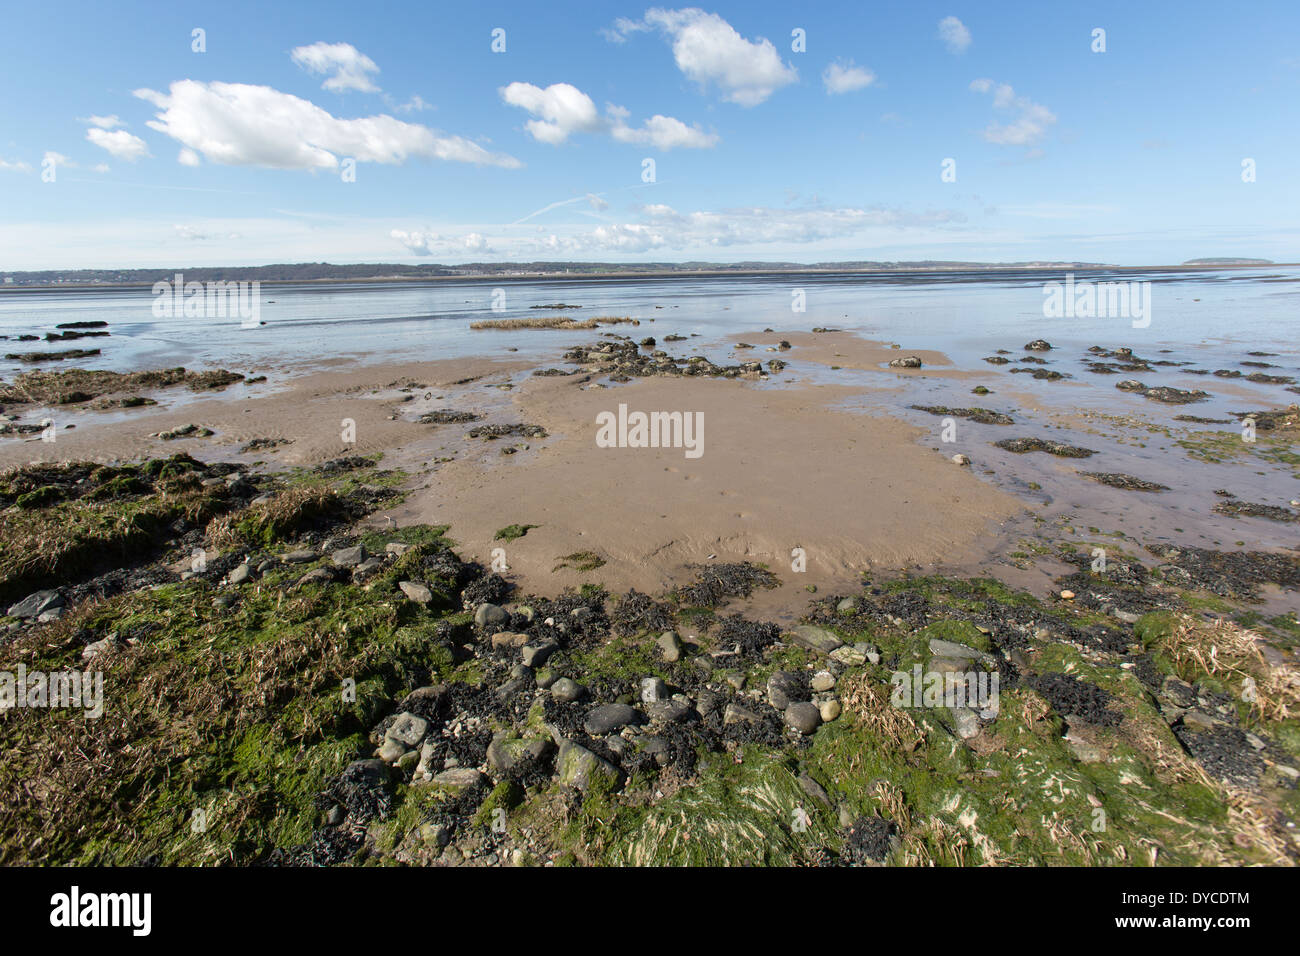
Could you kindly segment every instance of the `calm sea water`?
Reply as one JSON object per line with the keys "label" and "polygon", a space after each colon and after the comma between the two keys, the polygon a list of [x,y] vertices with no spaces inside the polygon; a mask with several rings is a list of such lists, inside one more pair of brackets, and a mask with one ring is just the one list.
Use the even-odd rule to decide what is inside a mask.
{"label": "calm sea water", "polygon": [[[470,331],[474,320],[568,314],[580,319],[603,315],[640,318],[641,328],[616,327],[614,331],[637,335],[698,334],[687,346],[705,349],[730,335],[764,329],[795,330],[823,326],[856,330],[870,338],[901,342],[905,348],[935,348],[964,365],[999,347],[1015,349],[1039,336],[1064,347],[1129,346],[1142,354],[1165,348],[1194,356],[1202,350],[1241,352],[1252,349],[1281,353],[1294,363],[1300,331],[1300,268],[1258,268],[1191,272],[1075,273],[1078,280],[1151,282],[1151,325],[1136,330],[1128,318],[1044,318],[1044,283],[1062,276],[1033,273],[988,275],[980,273],[725,277],[612,280],[569,279],[262,285],[259,304],[263,325],[246,330],[237,319],[155,318],[150,289],[0,291],[0,334],[9,336],[4,352],[100,347],[102,355],[74,363],[80,367],[130,370],[180,365],[253,371],[287,363],[342,359],[370,362],[503,354],[512,346],[527,355],[590,340],[590,331]],[[107,320],[112,337],[53,343],[13,341],[21,333],[44,335],[60,322]],[[530,306],[557,303],[583,307],[569,312],[530,310]],[[6,378],[31,367],[9,360],[0,365]],[[804,292],[805,312],[792,311],[795,289]]]}

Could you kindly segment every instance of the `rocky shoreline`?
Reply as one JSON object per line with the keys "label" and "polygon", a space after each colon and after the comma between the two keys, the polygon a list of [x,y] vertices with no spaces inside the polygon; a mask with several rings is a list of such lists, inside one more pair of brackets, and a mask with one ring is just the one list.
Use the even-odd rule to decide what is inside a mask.
{"label": "rocky shoreline", "polygon": [[[780,576],[754,564],[699,566],[690,582],[661,594],[611,594],[594,585],[551,598],[520,594],[505,576],[460,557],[439,527],[371,528],[364,515],[399,495],[400,477],[361,457],[295,473],[257,474],[180,455],[129,467],[37,466],[8,473],[0,485],[7,542],[41,524],[51,546],[35,564],[7,549],[0,564],[0,590],[12,603],[3,630],[4,659],[34,672],[76,667],[104,673],[104,716],[26,707],[4,714],[0,858],[6,863],[84,864],[741,865],[1294,863],[1300,853],[1294,830],[1300,762],[1300,669],[1265,659],[1256,640],[1297,641],[1300,625],[1251,617],[1250,601],[1260,583],[1300,585],[1297,557],[1161,551],[1155,570],[1114,551],[1103,574],[1078,553],[1057,597],[1044,601],[986,578],[870,577],[855,593],[811,596],[798,624],[787,628],[734,612],[735,603]],[[890,681],[917,668],[948,675],[976,671],[1001,681],[997,708],[897,706]],[[38,574],[58,586],[25,593]]]}
{"label": "rocky shoreline", "polygon": [[[813,584],[774,547],[775,560],[732,554],[706,540],[675,556],[647,539],[673,577],[610,587],[614,545],[630,526],[586,527],[592,504],[555,511],[587,464],[576,429],[620,387],[648,400],[707,402],[725,461],[748,460],[739,399],[760,403],[770,433],[785,408],[794,409],[772,457],[721,476],[720,496],[762,500],[768,488],[731,483],[801,455],[823,457],[853,419],[807,418],[802,397],[763,393],[803,359],[906,378],[947,373],[942,357],[876,347],[856,356],[832,329],[808,336],[767,331],[733,347],[781,354],[764,362],[679,355],[617,334],[563,352],[564,367],[459,368],[378,388],[363,417],[355,385],[288,396],[264,420],[314,401],[361,419],[367,435],[388,427],[407,437],[312,460],[309,450],[340,445],[285,428],[241,434],[209,411],[134,426],[143,439],[186,451],[124,460],[27,462],[0,474],[0,746],[0,862],[7,864],[466,865],[1288,865],[1300,859],[1300,620],[1276,598],[1300,589],[1300,555],[1294,549],[1176,543],[1133,522],[1120,533],[1044,517],[1013,559],[1052,584],[1031,593],[986,573],[925,573],[903,559]],[[1006,505],[947,459],[994,475],[999,451],[1049,476],[1133,502],[1186,500],[1186,489],[1113,468],[1115,442],[1094,428],[1086,446],[1040,434],[1044,416],[1001,397],[1001,409],[953,405],[955,386],[909,407],[944,428],[960,420],[969,452],[930,461],[913,433],[877,423],[855,438],[868,448],[888,443],[898,461],[871,480],[913,508],[911,524],[887,525],[880,541],[917,538],[924,512],[961,498],[982,516]],[[7,412],[51,402],[90,408],[138,408],[177,384],[198,395],[252,380],[233,372],[32,372],[0,390]],[[1171,446],[1195,461],[1293,469],[1297,407],[1175,418],[1197,427],[1250,422],[1262,441],[1243,444],[1236,432],[1171,431]],[[4,677],[74,672],[102,677],[103,713],[95,717],[19,693]],[[1214,520],[1288,527],[1298,513],[1245,487],[1206,492]],[[1150,372],[1176,364],[1096,347],[1089,372]],[[1052,345],[1035,339],[1025,360],[1050,389],[1072,387],[1070,374],[1045,368]],[[1161,405],[1210,400],[1187,390],[1119,382]],[[426,502],[447,488],[472,489],[442,512]],[[615,489],[649,480],[636,468],[601,479]],[[849,485],[802,496],[854,500]],[[776,481],[788,490],[807,480],[797,468]],[[539,484],[558,462],[555,500]],[[2,426],[17,435],[34,433],[15,417]],[[1096,457],[1095,471],[1064,464]]]}

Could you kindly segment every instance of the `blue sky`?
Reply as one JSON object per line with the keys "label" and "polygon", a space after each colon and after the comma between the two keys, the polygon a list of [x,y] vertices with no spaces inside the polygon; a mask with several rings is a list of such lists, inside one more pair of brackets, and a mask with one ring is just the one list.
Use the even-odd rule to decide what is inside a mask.
{"label": "blue sky", "polygon": [[[700,8],[561,1],[547,4],[311,3],[60,3],[9,5],[0,45],[0,270],[320,261],[629,260],[1075,260],[1154,265],[1213,255],[1300,261],[1300,3],[1091,3],[719,3]],[[1105,52],[1092,51],[1095,28],[1105,29]],[[194,29],[203,29],[204,53],[192,50]],[[1255,182],[1242,181],[1246,159],[1254,160]],[[942,177],[944,160],[955,161],[955,182]],[[491,49],[496,29],[504,30],[504,52]]]}

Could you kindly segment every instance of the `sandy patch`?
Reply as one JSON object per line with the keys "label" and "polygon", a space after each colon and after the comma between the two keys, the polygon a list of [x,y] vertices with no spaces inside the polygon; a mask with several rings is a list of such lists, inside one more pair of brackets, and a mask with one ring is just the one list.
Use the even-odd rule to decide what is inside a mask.
{"label": "sandy patch", "polygon": [[[547,594],[592,581],[619,592],[632,588],[651,593],[690,578],[687,564],[746,560],[764,563],[785,582],[770,603],[802,606],[805,586],[850,586],[866,570],[955,560],[976,552],[990,527],[1023,510],[1022,504],[915,441],[922,431],[895,420],[828,408],[861,391],[837,386],[778,389],[733,381],[682,379],[643,379],[619,388],[582,390],[566,379],[536,379],[514,392],[514,420],[544,425],[551,436],[512,456],[500,455],[500,442],[474,443],[476,451],[444,465],[393,514],[399,524],[418,521],[448,525],[462,552],[489,563],[494,548],[503,547],[511,576],[527,589]],[[631,410],[703,413],[703,455],[691,460],[682,448],[600,448],[595,444],[597,414],[616,411],[622,402]],[[594,551],[606,565],[588,573],[556,568],[564,555]],[[498,530],[514,523],[539,525],[511,544],[493,540]],[[804,549],[807,571],[792,572],[793,550]]]}

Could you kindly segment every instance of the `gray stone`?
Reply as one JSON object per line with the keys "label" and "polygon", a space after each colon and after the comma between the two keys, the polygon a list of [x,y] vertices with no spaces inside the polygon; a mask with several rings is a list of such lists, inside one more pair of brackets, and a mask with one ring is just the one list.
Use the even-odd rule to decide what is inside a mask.
{"label": "gray stone", "polygon": [[528,685],[528,681],[521,677],[509,680],[498,687],[495,692],[496,697],[505,702],[526,689]]}
{"label": "gray stone", "polygon": [[815,692],[822,693],[832,690],[836,684],[836,680],[833,674],[828,671],[818,671],[811,679],[810,683],[811,689]]}
{"label": "gray stone", "polygon": [[856,611],[858,604],[856,597],[846,597],[837,604],[837,611],[844,612],[851,612]]}
{"label": "gray stone", "polygon": [[494,604],[484,602],[476,607],[474,619],[476,626],[485,627],[506,623],[509,618],[508,613],[502,608]]}
{"label": "gray stone", "polygon": [[829,658],[845,666],[860,666],[866,663],[867,659],[865,654],[855,646],[844,645],[831,652]]}
{"label": "gray stone", "polygon": [[100,640],[93,642],[85,646],[82,651],[82,656],[83,660],[89,660],[106,650],[115,643],[115,635],[110,635]]}
{"label": "gray stone", "polygon": [[748,723],[755,724],[761,722],[761,717],[752,711],[735,704],[728,704],[724,711],[724,724],[727,725],[739,723]]}
{"label": "gray stone", "polygon": [[406,711],[397,716],[393,723],[389,727],[385,735],[387,739],[399,741],[409,748],[418,745],[424,738],[428,729],[428,720]]}
{"label": "gray stone", "polygon": [[[334,581],[333,575],[327,568],[319,567],[308,572],[304,575],[295,583],[295,587],[314,582],[327,583]],[[225,595],[233,600],[233,596]]]}
{"label": "gray stone", "polygon": [[813,733],[822,722],[820,711],[817,705],[810,702],[796,702],[791,704],[785,709],[784,716],[785,723],[800,734],[807,735]]}
{"label": "gray stone", "polygon": [[890,368],[921,368],[923,365],[922,361],[918,356],[912,355],[892,360],[888,363]]}
{"label": "gray stone", "polygon": [[818,706],[822,721],[828,723],[837,719],[840,715],[842,711],[842,707],[840,703],[837,699],[833,698],[819,702]]}
{"label": "gray stone", "polygon": [[984,652],[966,645],[941,639],[931,638],[929,642],[929,648],[932,654],[951,659],[966,660],[993,660],[992,656]]}
{"label": "gray stone", "polygon": [[696,696],[696,708],[702,716],[706,716],[716,710],[720,700],[719,696],[713,692],[706,689],[700,691]]}
{"label": "gray stone", "polygon": [[483,774],[478,769],[457,767],[443,771],[434,777],[433,784],[455,790],[463,790],[477,785],[485,779]]}
{"label": "gray stone", "polygon": [[542,643],[526,645],[521,652],[521,659],[524,665],[530,667],[542,667],[558,647],[555,643],[547,641]]}
{"label": "gray stone", "polygon": [[844,644],[833,632],[827,629],[809,625],[798,625],[787,634],[790,642],[815,652],[828,655]]}
{"label": "gray stone", "polygon": [[317,556],[316,551],[309,549],[299,549],[284,554],[281,559],[285,563],[293,564],[296,563],[306,563],[316,560]]}
{"label": "gray stone", "polygon": [[41,590],[30,595],[8,608],[8,616],[23,619],[35,618],[44,613],[55,608],[63,607],[65,602],[63,596],[56,590]]}
{"label": "gray stone", "polygon": [[619,769],[608,761],[575,743],[566,741],[560,746],[558,760],[559,782],[585,792],[589,789],[595,779],[602,778],[612,784],[617,784],[621,775]]}
{"label": "gray stone", "polygon": [[386,553],[399,557],[405,554],[410,549],[410,545],[399,542],[388,542],[385,547]]}
{"label": "gray stone", "polygon": [[237,566],[228,573],[228,582],[232,585],[238,585],[248,580],[251,574],[251,569],[247,563]]}
{"label": "gray stone", "polygon": [[554,749],[554,745],[550,739],[542,737],[528,738],[517,738],[499,734],[492,739],[487,749],[487,765],[495,774],[504,775],[513,771],[528,771],[535,767]]}
{"label": "gray stone", "polygon": [[610,703],[595,707],[588,714],[584,724],[584,731],[593,737],[607,735],[627,725],[640,722],[640,714],[632,707],[626,704]]}
{"label": "gray stone", "polygon": [[402,581],[397,584],[400,589],[407,598],[412,601],[419,604],[427,604],[431,602],[433,597],[432,592],[426,585],[420,582],[410,581]]}
{"label": "gray stone", "polygon": [[682,649],[680,640],[677,634],[671,631],[662,633],[655,641],[665,662],[674,663],[680,659]]}
{"label": "gray stone", "polygon": [[553,697],[565,701],[576,701],[585,695],[586,689],[581,685],[569,678],[563,677],[555,681],[549,689]]}
{"label": "gray stone", "polygon": [[954,728],[958,736],[965,741],[978,735],[981,729],[978,713],[968,708],[953,708]]}
{"label": "gray stone", "polygon": [[654,703],[665,699],[668,695],[667,687],[663,680],[657,677],[645,677],[640,682],[640,698],[642,703]]}
{"label": "gray stone", "polygon": [[393,763],[399,759],[406,753],[408,748],[399,741],[389,738],[385,738],[379,749],[379,758],[386,763]]}
{"label": "gray stone", "polygon": [[331,559],[334,565],[340,567],[355,567],[367,559],[366,549],[361,544],[357,546],[341,549],[334,552]]}
{"label": "gray stone", "polygon": [[776,671],[769,678],[767,685],[767,695],[769,703],[778,710],[784,710],[793,703],[807,699],[807,692],[801,675],[790,671]]}
{"label": "gray stone", "polygon": [[505,631],[501,631],[493,634],[490,639],[491,646],[498,649],[509,648],[517,649],[523,647],[528,642],[528,635],[523,633]]}
{"label": "gray stone", "polygon": [[652,721],[660,723],[673,723],[684,719],[690,714],[691,706],[683,701],[670,699],[651,703],[645,705],[646,712]]}

